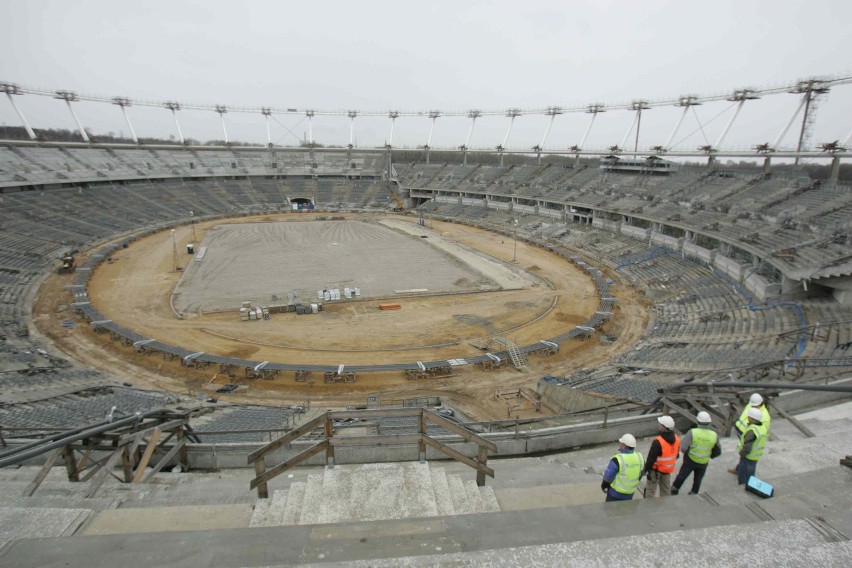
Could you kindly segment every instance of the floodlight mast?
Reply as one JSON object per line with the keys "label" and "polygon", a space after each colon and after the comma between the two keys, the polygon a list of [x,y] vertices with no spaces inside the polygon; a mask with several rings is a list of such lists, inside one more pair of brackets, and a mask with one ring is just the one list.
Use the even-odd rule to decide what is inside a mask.
{"label": "floodlight mast", "polygon": [[56,91],[54,98],[64,100],[74,120],[78,127],[78,129],[84,142],[91,142],[72,106],[71,102],[79,100],[75,93],[68,91]]}
{"label": "floodlight mast", "polygon": [[467,113],[467,117],[472,120],[465,142],[460,148],[463,153],[463,164],[467,166],[467,151],[468,147],[475,125],[476,119],[483,114],[478,110],[471,110]]}
{"label": "floodlight mast", "polygon": [[391,121],[391,126],[389,136],[386,145],[387,148],[392,148],[392,144],[394,131],[395,121],[400,115],[399,111],[391,111],[387,114]]}
{"label": "floodlight mast", "polygon": [[181,105],[176,102],[167,102],[162,105],[171,111],[172,113],[181,146],[186,144],[177,116],[176,112],[181,109]]}
{"label": "floodlight mast", "polygon": [[[803,117],[797,147],[797,153],[801,153],[807,146],[811,132],[811,127],[814,121],[813,113],[815,113],[819,96],[828,93],[830,89],[827,83],[823,81],[815,79],[808,79],[810,80],[800,81],[792,92],[803,94],[804,106]],[[794,163],[794,168],[798,168],[800,158],[797,156]]]}
{"label": "floodlight mast", "polygon": [[0,91],[5,92],[13,108],[16,112],[31,140],[36,140],[37,138],[33,130],[20,109],[19,109],[14,100],[13,95],[23,95],[18,86],[11,83],[0,83]]}
{"label": "floodlight mast", "polygon": [[138,145],[139,143],[137,136],[128,116],[126,112],[126,107],[131,106],[131,103],[129,99],[124,97],[115,97],[112,103],[117,105],[121,108],[122,114],[129,129],[134,143]]}
{"label": "floodlight mast", "polygon": [[270,128],[269,119],[271,115],[271,109],[268,107],[261,108],[261,113],[265,118],[265,122],[267,138],[267,146],[271,149],[273,146],[271,136],[271,132]]}
{"label": "floodlight mast", "polygon": [[215,112],[219,114],[222,128],[223,132],[225,145],[229,145],[229,141],[225,123],[224,116],[228,111],[227,107],[223,105],[215,105]]}
{"label": "floodlight mast", "polygon": [[504,151],[514,123],[515,118],[521,114],[520,109],[513,108],[506,111],[506,116],[510,118],[510,122],[502,143],[496,148],[500,156],[500,166],[503,167],[504,163]]}

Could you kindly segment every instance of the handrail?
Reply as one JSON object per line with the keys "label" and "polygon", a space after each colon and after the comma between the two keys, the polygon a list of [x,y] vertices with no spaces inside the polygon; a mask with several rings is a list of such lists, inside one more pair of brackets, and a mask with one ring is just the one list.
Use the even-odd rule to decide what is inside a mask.
{"label": "handrail", "polygon": [[[498,452],[496,445],[459,424],[455,423],[424,408],[394,408],[390,409],[376,409],[333,411],[329,410],[251,453],[246,460],[249,465],[254,464],[256,475],[250,482],[250,489],[257,489],[259,499],[268,497],[268,482],[279,475],[322,451],[326,452],[326,465],[334,466],[334,452],[336,447],[405,445],[417,444],[420,460],[425,462],[426,446],[433,448],[477,471],[477,486],[485,485],[485,476],[494,477],[494,471],[487,466],[488,452]],[[374,418],[396,418],[401,417],[418,418],[418,433],[334,437],[334,420]],[[323,427],[324,439],[281,463],[266,469],[266,455],[314,431]],[[478,446],[476,458],[469,457],[427,435],[427,422],[449,431]]]}

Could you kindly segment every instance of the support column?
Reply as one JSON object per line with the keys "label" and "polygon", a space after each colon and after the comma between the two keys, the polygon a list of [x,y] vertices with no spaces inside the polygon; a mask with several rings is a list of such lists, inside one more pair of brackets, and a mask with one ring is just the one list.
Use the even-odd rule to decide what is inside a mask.
{"label": "support column", "polygon": [[830,170],[830,180],[835,182],[839,180],[840,166],[840,156],[834,155],[832,159]]}
{"label": "support column", "polygon": [[551,129],[556,116],[563,113],[561,107],[548,107],[545,113],[546,116],[550,116],[550,120],[544,134],[540,144],[539,144],[533,148],[537,153],[537,163],[541,164],[541,152],[544,148]]}
{"label": "support column", "polygon": [[680,96],[677,106],[683,107],[683,112],[681,116],[663,147],[664,150],[669,150],[676,134],[685,119],[690,107],[701,104],[698,101],[698,97],[690,95],[691,96]]}
{"label": "support column", "polygon": [[265,122],[267,138],[267,145],[270,149],[273,145],[271,138],[271,132],[270,128],[269,119],[271,115],[271,109],[267,107],[261,108],[261,113],[265,118]]}
{"label": "support column", "polygon": [[763,172],[764,176],[769,176],[769,175],[771,171],[771,157],[769,156],[764,157]]}
{"label": "support column", "polygon": [[391,124],[390,133],[386,145],[388,148],[392,148],[393,135],[394,135],[395,120],[399,117],[399,111],[390,111],[388,116],[391,120]]}
{"label": "support column", "polygon": [[441,115],[441,111],[431,111],[428,116],[432,121],[426,145],[423,147],[426,151],[426,164],[429,165],[430,161],[430,156],[431,142],[437,118]]}
{"label": "support column", "polygon": [[354,142],[354,121],[357,116],[357,111],[348,111],[348,116],[350,119],[350,133],[349,142],[348,146],[350,150],[353,148]]}
{"label": "support column", "polygon": [[178,138],[181,144],[181,145],[185,145],[185,141],[177,116],[176,111],[180,110],[181,108],[180,104],[176,102],[166,102],[163,106],[171,111],[173,115],[173,117],[178,135]]}
{"label": "support column", "polygon": [[91,142],[72,106],[71,102],[77,101],[78,97],[75,93],[67,91],[57,91],[54,97],[61,100],[64,100],[77,126],[81,136],[84,142]]}
{"label": "support column", "polygon": [[469,129],[465,143],[460,147],[463,153],[463,164],[467,166],[467,151],[469,144],[475,125],[476,119],[481,116],[481,112],[477,110],[469,110],[467,117],[472,119],[471,125]]}
{"label": "support column", "polygon": [[752,89],[743,89],[741,90],[736,90],[727,100],[738,103],[734,114],[720,135],[714,147],[716,150],[720,149],[724,139],[738,116],[744,104],[748,100],[754,100],[759,98]]}
{"label": "support column", "polygon": [[504,151],[506,147],[507,142],[512,129],[515,118],[520,115],[520,109],[509,109],[505,115],[510,118],[510,122],[504,138],[502,142],[497,148],[500,158],[500,166],[503,167],[504,165]]}
{"label": "support column", "polygon": [[634,153],[638,151],[638,144],[641,124],[641,120],[642,110],[650,109],[646,101],[639,100],[632,102],[632,109],[637,113],[636,120],[636,129],[634,145]]}
{"label": "support column", "polygon": [[17,85],[6,83],[0,83],[0,90],[6,93],[10,103],[21,121],[27,133],[31,140],[36,140],[36,136],[22,112],[18,107],[15,102],[12,95],[21,95],[23,94],[17,86]]}
{"label": "support column", "polygon": [[131,106],[129,99],[121,97],[115,97],[112,103],[118,105],[121,109],[123,116],[128,127],[130,131],[134,143],[138,145],[139,143],[137,136],[131,122],[126,112],[126,107]]}
{"label": "support column", "polygon": [[215,112],[219,114],[222,128],[223,132],[225,145],[229,145],[229,141],[228,137],[225,123],[224,116],[227,112],[227,107],[220,105],[216,105]]}

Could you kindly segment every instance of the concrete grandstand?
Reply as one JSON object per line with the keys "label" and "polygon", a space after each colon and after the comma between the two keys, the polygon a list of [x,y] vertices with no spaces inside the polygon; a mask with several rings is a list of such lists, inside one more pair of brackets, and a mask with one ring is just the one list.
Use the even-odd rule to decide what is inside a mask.
{"label": "concrete grandstand", "polygon": [[[725,154],[723,132],[714,148],[681,154],[709,162],[660,168],[660,156],[677,157],[675,150],[526,150],[513,153],[519,162],[502,165],[507,149],[442,153],[426,144],[417,158],[391,147],[377,149],[101,144],[85,141],[0,140],[0,401],[1,462],[25,466],[2,472],[4,531],[0,559],[14,565],[99,565],[86,556],[97,553],[106,565],[129,560],[121,550],[152,549],[148,565],[170,565],[183,547],[202,566],[366,562],[446,565],[519,562],[503,549],[545,565],[562,565],[563,554],[602,558],[614,530],[596,485],[609,452],[594,446],[616,439],[624,430],[650,437],[660,413],[673,413],[684,431],[699,410],[710,409],[724,432],[753,390],[762,391],[782,417],[761,472],[780,489],[778,499],[762,503],[736,492],[717,463],[705,496],[634,503],[623,525],[655,519],[626,533],[635,545],[651,546],[665,532],[673,549],[705,538],[728,539],[734,515],[763,525],[762,550],[788,550],[790,566],[805,549],[826,561],[850,559],[849,470],[836,462],[850,459],[848,410],[816,417],[802,414],[849,398],[852,343],[852,187],[838,179],[843,146]],[[215,352],[148,334],[100,310],[91,280],[145,238],[205,230],[227,219],[267,222],[334,218],[370,221],[391,215],[453,238],[452,224],[477,229],[505,247],[520,245],[571,265],[589,283],[591,312],[539,338],[479,337],[430,359],[407,354],[343,366],[339,354],[253,358],[254,350]],[[443,458],[446,451],[426,444],[424,436],[457,453],[456,460],[485,475],[488,444],[507,460],[487,462],[496,472],[493,490],[465,479],[459,463],[442,468],[397,462]],[[320,447],[291,478],[270,480],[271,499],[256,498],[248,488],[267,484],[256,457],[259,447],[284,463]],[[134,450],[148,454],[137,473],[125,462],[125,481],[147,481],[151,494],[97,473],[119,471],[120,455],[105,448],[133,438]],[[769,159],[815,159],[832,160],[828,179],[778,174]],[[310,372],[338,378],[375,374],[378,387],[349,392],[351,384],[313,385]],[[384,376],[425,379],[391,402]],[[158,432],[176,428],[162,443],[133,429],[137,412]],[[497,399],[501,416],[478,416],[468,398]],[[837,489],[833,503],[802,487],[806,478]],[[75,274],[56,275],[59,259],[70,253],[81,258]],[[761,160],[752,167],[727,168],[719,159],[727,155]],[[386,416],[330,415],[345,407],[389,412]],[[590,526],[570,538],[554,528],[567,520]],[[288,543],[287,551],[258,552],[257,542],[273,539]],[[179,268],[175,240],[165,243],[166,264]],[[308,535],[302,526],[335,525],[327,537]],[[804,83],[802,97],[843,83]],[[56,445],[96,425],[88,451],[80,438]],[[826,451],[805,467],[806,449],[815,443]],[[371,441],[332,449],[335,436]],[[210,392],[224,383],[237,387],[234,399]],[[19,460],[11,453],[41,446],[46,450]],[[748,543],[739,543],[719,562],[736,559]],[[185,518],[152,536],[165,517]],[[35,93],[3,84],[8,97]],[[422,408],[435,409],[438,416],[427,427]],[[473,376],[482,381],[479,391],[463,391]],[[310,397],[323,388],[341,399]],[[294,431],[307,438],[276,443]],[[736,440],[724,439],[729,460]],[[218,555],[229,546],[244,556]],[[131,430],[108,430],[115,420]],[[388,508],[383,491],[400,505]],[[641,328],[629,335],[626,320]],[[275,384],[286,398],[272,397]]]}

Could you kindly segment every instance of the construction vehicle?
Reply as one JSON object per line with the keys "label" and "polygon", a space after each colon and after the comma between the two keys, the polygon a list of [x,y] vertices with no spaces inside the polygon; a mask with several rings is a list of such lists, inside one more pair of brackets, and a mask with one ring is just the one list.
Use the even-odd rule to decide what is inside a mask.
{"label": "construction vehicle", "polygon": [[392,210],[396,212],[400,212],[405,210],[405,206],[403,201],[394,189],[393,187],[394,183],[393,181],[388,181],[387,184],[388,189],[391,195],[395,201],[397,205]]}
{"label": "construction vehicle", "polygon": [[60,258],[61,264],[58,270],[59,273],[73,273],[75,270],[75,259],[72,253],[67,253]]}

